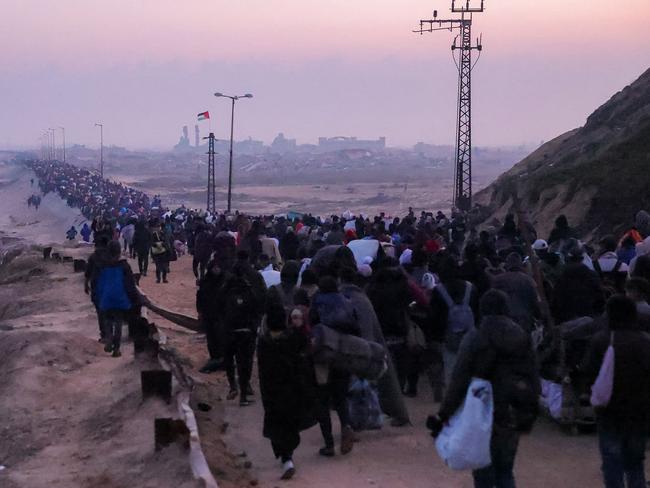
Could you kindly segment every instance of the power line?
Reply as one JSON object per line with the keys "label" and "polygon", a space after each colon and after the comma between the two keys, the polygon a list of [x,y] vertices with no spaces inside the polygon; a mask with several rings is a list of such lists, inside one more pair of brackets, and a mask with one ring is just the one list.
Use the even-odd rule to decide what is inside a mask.
{"label": "power line", "polygon": [[[471,32],[473,14],[484,12],[484,0],[480,1],[480,7],[472,7],[472,0],[466,0],[462,6],[456,6],[456,0],[452,0],[451,12],[460,14],[460,17],[448,19],[438,19],[437,9],[434,11],[433,18],[420,20],[420,29],[413,31],[420,34],[444,30],[452,31],[459,30],[459,34],[455,37],[451,48],[457,68],[459,75],[458,92],[454,179],[454,205],[461,210],[470,210],[472,202],[472,161],[471,138],[471,73],[476,62],[472,65],[472,50],[482,52],[482,44],[480,36],[476,41],[476,45],[472,43]],[[458,61],[454,55],[458,51]]]}

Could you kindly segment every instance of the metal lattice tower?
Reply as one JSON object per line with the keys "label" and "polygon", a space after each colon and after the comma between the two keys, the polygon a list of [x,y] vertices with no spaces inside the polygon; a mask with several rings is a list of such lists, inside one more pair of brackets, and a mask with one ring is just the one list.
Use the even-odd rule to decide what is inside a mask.
{"label": "metal lattice tower", "polygon": [[472,196],[472,159],[471,136],[471,73],[474,66],[472,62],[472,51],[476,50],[480,52],[482,48],[481,38],[473,46],[471,35],[472,18],[474,13],[480,13],[484,11],[484,0],[481,0],[480,7],[471,7],[471,0],[465,0],[464,5],[456,6],[456,0],[452,0],[451,13],[460,13],[460,18],[448,19],[438,19],[436,10],[433,19],[420,20],[420,29],[413,32],[421,33],[442,30],[452,31],[456,29],[460,31],[451,47],[453,56],[455,51],[459,51],[458,59],[454,56],[459,75],[458,90],[456,144],[454,186],[454,204],[458,209],[467,211],[471,208]]}
{"label": "metal lattice tower", "polygon": [[210,132],[208,138],[208,173],[207,196],[207,201],[206,210],[212,213],[216,213],[216,194],[215,171],[215,157],[214,144],[215,140],[214,133]]}

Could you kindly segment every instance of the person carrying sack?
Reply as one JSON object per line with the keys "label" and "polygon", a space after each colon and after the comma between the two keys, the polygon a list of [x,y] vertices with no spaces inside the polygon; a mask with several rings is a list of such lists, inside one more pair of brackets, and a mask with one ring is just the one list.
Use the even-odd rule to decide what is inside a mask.
{"label": "person carrying sack", "polygon": [[529,335],[517,324],[509,318],[508,296],[499,290],[488,290],[480,300],[481,321],[478,327],[470,330],[463,339],[458,352],[458,356],[444,400],[437,415],[428,418],[427,425],[434,437],[438,436],[444,427],[467,401],[465,397],[472,392],[470,388],[474,380],[485,380],[491,384],[493,404],[493,419],[489,445],[490,465],[473,470],[474,488],[510,488],[515,486],[513,470],[520,434],[531,430],[537,415],[539,394],[541,390],[534,353]]}
{"label": "person carrying sack", "polygon": [[650,419],[650,336],[639,328],[636,305],[632,300],[622,295],[615,295],[607,301],[607,313],[608,329],[594,336],[580,369],[594,380],[591,399],[596,410],[603,479],[606,488],[622,487],[639,488],[646,486],[644,462],[648,427]]}

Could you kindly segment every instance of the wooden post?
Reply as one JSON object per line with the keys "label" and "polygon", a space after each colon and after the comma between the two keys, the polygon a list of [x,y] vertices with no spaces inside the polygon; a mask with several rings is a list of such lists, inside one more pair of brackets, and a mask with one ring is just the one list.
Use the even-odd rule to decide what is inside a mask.
{"label": "wooden post", "polygon": [[75,273],[79,272],[83,272],[86,270],[87,264],[85,260],[81,259],[74,259],[73,262],[73,268]]}
{"label": "wooden post", "polygon": [[157,451],[176,442],[186,449],[189,449],[190,445],[190,432],[187,426],[182,420],[169,418],[157,418],[154,420],[155,450]]}
{"label": "wooden post", "polygon": [[168,403],[171,401],[172,389],[172,375],[170,371],[162,370],[149,370],[141,372],[141,383],[143,398],[145,399],[149,397],[156,396],[162,398]]}

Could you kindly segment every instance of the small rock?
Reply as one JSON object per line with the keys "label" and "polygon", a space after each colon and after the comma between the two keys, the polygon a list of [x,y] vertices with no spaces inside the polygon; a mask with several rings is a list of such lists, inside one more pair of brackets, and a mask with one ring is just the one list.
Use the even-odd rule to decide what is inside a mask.
{"label": "small rock", "polygon": [[221,434],[225,434],[227,431],[229,427],[229,423],[228,422],[224,422],[221,427]]}
{"label": "small rock", "polygon": [[247,457],[247,452],[245,451],[243,451],[238,454],[237,453],[237,457],[241,457],[243,458]]}
{"label": "small rock", "polygon": [[246,461],[243,465],[244,469],[251,469],[253,465],[251,461]]}
{"label": "small rock", "polygon": [[259,482],[258,481],[257,479],[252,479],[249,484],[252,486],[257,486]]}

